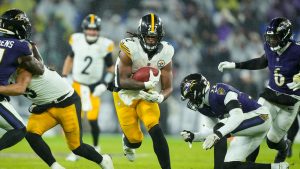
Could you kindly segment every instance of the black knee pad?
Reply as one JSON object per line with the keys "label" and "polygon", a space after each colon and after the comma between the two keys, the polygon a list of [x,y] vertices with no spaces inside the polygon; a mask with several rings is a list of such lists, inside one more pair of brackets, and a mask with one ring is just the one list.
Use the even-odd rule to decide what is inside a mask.
{"label": "black knee pad", "polygon": [[127,147],[132,148],[139,148],[141,146],[142,142],[136,143],[130,143],[128,139],[127,140],[126,135],[123,139],[124,142]]}

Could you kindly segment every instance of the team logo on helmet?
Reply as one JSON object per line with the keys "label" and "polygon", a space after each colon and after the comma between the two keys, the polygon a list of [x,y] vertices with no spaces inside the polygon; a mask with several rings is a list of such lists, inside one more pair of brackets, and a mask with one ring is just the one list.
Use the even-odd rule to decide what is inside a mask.
{"label": "team logo on helmet", "polygon": [[196,84],[196,80],[193,80],[186,82],[183,87],[183,96],[185,96],[190,92],[192,91],[192,87]]}

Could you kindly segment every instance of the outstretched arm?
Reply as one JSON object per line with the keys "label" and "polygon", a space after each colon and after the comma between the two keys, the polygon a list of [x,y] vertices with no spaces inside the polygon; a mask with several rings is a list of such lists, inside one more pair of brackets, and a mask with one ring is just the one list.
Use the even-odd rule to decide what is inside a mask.
{"label": "outstretched arm", "polygon": [[266,58],[265,54],[261,56],[262,57],[252,59],[244,62],[236,63],[235,64],[236,69],[241,69],[256,70],[266,68],[268,64],[267,58]]}
{"label": "outstretched arm", "polygon": [[261,57],[252,59],[247,61],[238,63],[225,61],[220,63],[218,66],[219,71],[223,72],[223,70],[228,69],[241,69],[256,70],[266,68],[268,65],[268,61],[264,53]]}

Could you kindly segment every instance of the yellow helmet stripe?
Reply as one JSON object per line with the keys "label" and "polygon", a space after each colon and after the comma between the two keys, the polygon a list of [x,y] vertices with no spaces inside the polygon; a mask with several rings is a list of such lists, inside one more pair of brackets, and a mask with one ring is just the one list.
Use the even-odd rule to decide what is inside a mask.
{"label": "yellow helmet stripe", "polygon": [[151,32],[154,32],[154,15],[155,14],[151,13]]}
{"label": "yellow helmet stripe", "polygon": [[91,25],[92,24],[96,23],[95,22],[95,15],[92,14],[90,18]]}

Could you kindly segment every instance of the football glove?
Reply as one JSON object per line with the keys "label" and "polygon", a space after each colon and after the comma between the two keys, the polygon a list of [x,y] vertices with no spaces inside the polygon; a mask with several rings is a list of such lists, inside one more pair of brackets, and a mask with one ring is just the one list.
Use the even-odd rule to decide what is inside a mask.
{"label": "football glove", "polygon": [[185,130],[184,130],[180,133],[183,138],[185,142],[193,142],[194,138],[194,136],[195,136],[193,132]]}
{"label": "football glove", "polygon": [[146,92],[144,91],[140,91],[139,94],[140,97],[144,100],[151,102],[161,103],[164,99],[164,96],[156,91],[150,91]]}
{"label": "football glove", "polygon": [[159,71],[157,76],[154,76],[153,72],[150,68],[150,73],[149,80],[146,82],[144,82],[145,88],[146,89],[151,89],[155,88],[155,87],[158,83],[160,79],[161,72],[162,71],[158,70]]}
{"label": "football glove", "polygon": [[217,134],[213,133],[213,134],[208,135],[205,140],[203,144],[203,149],[208,150],[206,149],[211,149],[220,139],[220,138]]}
{"label": "football glove", "polygon": [[298,90],[299,88],[300,90],[300,73],[299,73],[293,76],[293,82],[287,84],[288,88],[293,90],[294,91]]}
{"label": "football glove", "polygon": [[96,86],[92,94],[94,96],[98,97],[102,95],[107,89],[107,86],[104,84],[100,84]]}
{"label": "football glove", "polygon": [[224,69],[235,69],[236,66],[234,62],[223,61],[225,62],[221,62],[218,66],[218,70],[221,72],[223,72]]}

